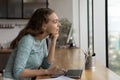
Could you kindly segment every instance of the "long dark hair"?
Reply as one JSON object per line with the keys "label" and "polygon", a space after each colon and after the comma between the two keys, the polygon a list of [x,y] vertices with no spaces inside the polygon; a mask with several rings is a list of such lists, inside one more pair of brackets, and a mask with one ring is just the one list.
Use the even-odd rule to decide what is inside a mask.
{"label": "long dark hair", "polygon": [[10,47],[11,49],[12,47],[12,49],[16,47],[19,41],[24,35],[31,34],[33,36],[35,36],[39,34],[43,34],[44,32],[42,28],[43,23],[48,23],[49,19],[49,17],[48,19],[49,15],[51,15],[54,11],[52,9],[48,8],[40,8],[36,10],[32,15],[28,23],[25,28],[21,30],[16,38],[11,42]]}

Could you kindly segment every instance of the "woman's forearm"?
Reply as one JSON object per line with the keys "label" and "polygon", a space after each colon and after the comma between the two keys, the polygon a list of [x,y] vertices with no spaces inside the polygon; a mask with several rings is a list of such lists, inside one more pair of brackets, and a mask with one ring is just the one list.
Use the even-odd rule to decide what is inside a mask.
{"label": "woman's forearm", "polygon": [[24,69],[21,74],[20,77],[25,78],[34,77],[42,75],[48,75],[48,71],[49,70],[45,69],[36,70]]}
{"label": "woman's forearm", "polygon": [[56,44],[56,40],[52,40],[50,47],[49,52],[47,59],[48,63],[50,63],[54,62],[55,50]]}

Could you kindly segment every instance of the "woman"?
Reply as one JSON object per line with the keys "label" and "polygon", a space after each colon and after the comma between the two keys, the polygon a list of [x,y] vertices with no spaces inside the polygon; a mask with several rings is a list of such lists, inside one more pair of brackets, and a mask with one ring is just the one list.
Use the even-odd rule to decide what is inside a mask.
{"label": "woman", "polygon": [[[60,24],[58,20],[58,18],[55,12],[52,10],[48,8],[39,8],[41,9],[37,9],[33,14],[27,25],[19,34],[16,38],[11,44],[11,48],[15,49],[14,50],[10,57],[6,67],[5,69],[4,76],[4,80],[8,80],[6,79],[12,80],[10,79],[19,80],[32,80],[34,77],[42,75],[47,75],[54,74],[59,72],[63,72],[63,70],[56,67],[50,68],[49,68],[52,63],[53,63],[54,59],[55,51],[56,41],[59,35],[59,28]],[[49,51],[50,52],[47,52],[46,37],[49,36],[51,40],[51,45]],[[39,68],[43,67],[42,68],[42,69]]]}

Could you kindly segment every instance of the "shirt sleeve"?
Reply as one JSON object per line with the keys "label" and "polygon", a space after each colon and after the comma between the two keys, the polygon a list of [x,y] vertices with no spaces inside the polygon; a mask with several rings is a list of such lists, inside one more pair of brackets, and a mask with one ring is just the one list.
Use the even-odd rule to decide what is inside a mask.
{"label": "shirt sleeve", "polygon": [[33,39],[29,38],[31,37],[25,36],[27,37],[23,37],[20,41],[17,48],[16,56],[14,65],[13,72],[15,78],[19,78],[19,77],[21,73],[24,69],[26,65],[28,59],[32,48],[33,43]]}
{"label": "shirt sleeve", "polygon": [[41,66],[43,69],[46,69],[50,67],[51,66],[50,62],[49,64],[47,60],[48,52],[47,45],[46,40],[46,38],[43,43],[44,48],[43,46],[44,50],[43,49],[44,54],[44,58]]}

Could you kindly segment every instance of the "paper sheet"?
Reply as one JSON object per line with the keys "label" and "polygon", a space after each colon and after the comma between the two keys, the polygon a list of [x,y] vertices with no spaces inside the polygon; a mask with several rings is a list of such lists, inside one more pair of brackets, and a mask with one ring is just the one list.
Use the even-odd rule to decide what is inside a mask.
{"label": "paper sheet", "polygon": [[36,79],[39,80],[76,80],[65,76],[61,76],[56,78],[43,79]]}

